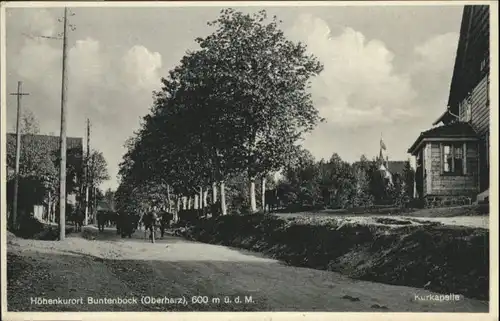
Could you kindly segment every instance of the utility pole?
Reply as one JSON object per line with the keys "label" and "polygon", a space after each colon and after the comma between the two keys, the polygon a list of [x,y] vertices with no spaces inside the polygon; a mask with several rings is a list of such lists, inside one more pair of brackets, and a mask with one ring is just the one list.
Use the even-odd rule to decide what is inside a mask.
{"label": "utility pole", "polygon": [[[32,36],[34,35],[23,34],[26,36],[32,38],[43,38],[57,40],[62,40],[63,53],[62,56],[62,73],[61,96],[61,121],[60,144],[60,182],[59,207],[60,211],[59,216],[59,229],[60,233],[59,238],[61,241],[65,239],[65,233],[66,187],[66,129],[66,110],[67,88],[67,33],[69,27],[73,32],[76,28],[68,22],[68,8],[64,7],[64,16],[62,20],[58,19],[59,22],[63,22],[63,33],[58,35],[57,37],[38,35]],[[74,16],[74,13],[70,13],[71,16]]]}
{"label": "utility pole", "polygon": [[91,120],[87,119],[87,149],[86,153],[85,170],[85,219],[84,224],[88,226],[89,210],[89,184],[90,178],[89,180],[90,174],[89,168],[90,148],[90,121]]}
{"label": "utility pole", "polygon": [[17,111],[16,134],[16,147],[15,168],[13,204],[13,210],[11,223],[14,230],[17,229],[18,199],[19,177],[20,163],[21,141],[21,132],[20,128],[21,118],[21,96],[25,95],[29,95],[29,93],[22,93],[22,82],[18,80],[17,93],[11,93],[10,95],[17,95]]}
{"label": "utility pole", "polygon": [[[97,186],[95,186],[95,178],[94,173],[90,173],[90,186],[92,189],[92,198],[91,202],[92,204],[91,208],[92,208],[91,212],[91,216],[94,223],[95,224],[97,224]],[[91,157],[92,162],[92,167],[94,167],[95,161],[95,155],[94,153]]]}
{"label": "utility pole", "polygon": [[97,217],[98,207],[97,194],[97,190],[98,190],[97,186],[95,187],[94,188],[94,205],[93,218],[95,223],[97,224]]}
{"label": "utility pole", "polygon": [[61,120],[60,143],[60,182],[59,205],[60,209],[59,230],[60,231],[59,240],[62,241],[65,239],[66,197],[66,152],[67,148],[66,143],[66,112],[67,90],[67,29],[68,27],[67,10],[66,6],[64,10],[63,45],[62,68],[61,106]]}

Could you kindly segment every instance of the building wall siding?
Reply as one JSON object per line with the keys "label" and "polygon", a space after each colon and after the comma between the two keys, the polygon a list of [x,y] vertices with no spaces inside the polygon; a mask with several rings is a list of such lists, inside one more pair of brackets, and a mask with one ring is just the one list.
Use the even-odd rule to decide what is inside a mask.
{"label": "building wall siding", "polygon": [[453,113],[459,114],[459,104],[477,85],[483,77],[483,72],[481,67],[484,63],[484,70],[489,70],[489,58],[490,26],[489,18],[490,14],[490,6],[486,5],[467,5],[464,9],[460,31],[460,35],[452,80],[448,105]]}
{"label": "building wall siding", "polygon": [[431,143],[429,143],[425,145],[424,150],[424,173],[425,171],[424,180],[424,195],[429,194],[432,190],[432,173],[430,165],[432,160],[431,149]]}
{"label": "building wall siding", "polygon": [[474,129],[478,132],[479,136],[488,135],[489,133],[490,110],[489,109],[489,92],[488,88],[489,84],[489,76],[485,76],[473,90],[471,95],[472,109],[472,115],[471,124]]}
{"label": "building wall siding", "polygon": [[478,191],[478,164],[477,143],[471,142],[466,142],[466,174],[461,176],[454,176],[442,175],[441,171],[442,167],[442,159],[440,143],[433,143],[428,144],[430,151],[430,160],[426,168],[428,180],[426,195],[475,195]]}

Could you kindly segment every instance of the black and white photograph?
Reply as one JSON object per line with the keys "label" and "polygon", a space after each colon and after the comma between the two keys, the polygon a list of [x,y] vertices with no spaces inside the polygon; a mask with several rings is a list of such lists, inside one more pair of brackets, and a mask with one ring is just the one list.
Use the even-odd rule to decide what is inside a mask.
{"label": "black and white photograph", "polygon": [[1,114],[2,312],[10,321],[22,311],[42,320],[45,312],[198,312],[192,318],[205,320],[210,312],[361,312],[378,313],[411,312],[421,316],[441,312],[498,318],[498,258],[491,247],[498,245],[497,171],[498,167],[498,5],[497,1],[397,2],[179,2],[2,2],[2,109]]}

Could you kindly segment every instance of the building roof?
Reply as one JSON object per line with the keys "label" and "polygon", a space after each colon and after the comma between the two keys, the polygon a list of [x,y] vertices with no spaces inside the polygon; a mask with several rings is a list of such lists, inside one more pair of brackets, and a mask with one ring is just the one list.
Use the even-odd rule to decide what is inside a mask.
{"label": "building roof", "polygon": [[[48,148],[52,151],[59,150],[60,144],[60,136],[44,135],[40,135],[22,134],[21,138],[23,142],[41,144],[47,145]],[[83,149],[83,139],[74,137],[66,137],[67,150],[74,148]],[[16,141],[16,133],[7,133],[7,147],[9,141]]]}
{"label": "building roof", "polygon": [[[32,150],[34,149],[48,154],[51,159],[55,161],[59,158],[60,136],[42,135],[37,135],[25,134],[21,136],[21,142],[23,150]],[[69,155],[75,150],[77,151],[72,155],[83,161],[83,138],[67,137],[67,155]],[[6,133],[6,147],[7,155],[14,155],[16,146],[16,134],[10,133]],[[13,167],[14,158],[7,156],[7,167],[11,166]]]}
{"label": "building roof", "polygon": [[421,143],[423,139],[428,138],[477,138],[477,134],[470,124],[465,122],[456,122],[451,124],[435,127],[421,133],[417,139],[407,151],[412,154],[416,152],[417,146]]}
{"label": "building roof", "polygon": [[[402,174],[407,163],[408,165],[409,161],[389,161],[388,164],[388,169],[392,174],[399,173],[397,174]],[[353,162],[353,166],[356,166],[360,164],[362,162],[358,161],[354,161],[356,162]]]}
{"label": "building roof", "polygon": [[447,124],[450,123],[458,117],[455,116],[451,114],[453,113],[450,113],[450,109],[448,107],[442,115],[435,121],[434,121],[432,125],[434,126],[438,125],[441,121],[443,124]]}
{"label": "building roof", "polygon": [[105,201],[99,201],[97,206],[97,210],[100,211],[111,211],[113,210],[109,203]]}
{"label": "building roof", "polygon": [[387,165],[389,172],[393,174],[402,174],[406,165],[409,164],[409,161],[389,161]]}
{"label": "building roof", "polygon": [[[458,114],[458,105],[473,89],[479,82],[483,76],[482,72],[489,73],[489,69],[490,41],[489,36],[490,24],[489,17],[490,5],[468,5],[464,7],[456,56],[450,89],[448,104],[450,111],[455,114]],[[442,121],[446,124],[454,119],[450,115],[444,115],[437,121]],[[486,61],[486,65],[483,72],[481,69],[482,61]]]}

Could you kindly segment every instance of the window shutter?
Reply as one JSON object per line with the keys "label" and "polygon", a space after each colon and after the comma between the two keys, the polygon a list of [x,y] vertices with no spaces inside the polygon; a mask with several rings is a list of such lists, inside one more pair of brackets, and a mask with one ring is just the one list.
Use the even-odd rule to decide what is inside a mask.
{"label": "window shutter", "polygon": [[467,175],[467,144],[465,141],[463,144],[463,174],[466,175]]}
{"label": "window shutter", "polygon": [[444,172],[444,148],[442,143],[439,144],[440,148],[440,170],[441,176]]}

